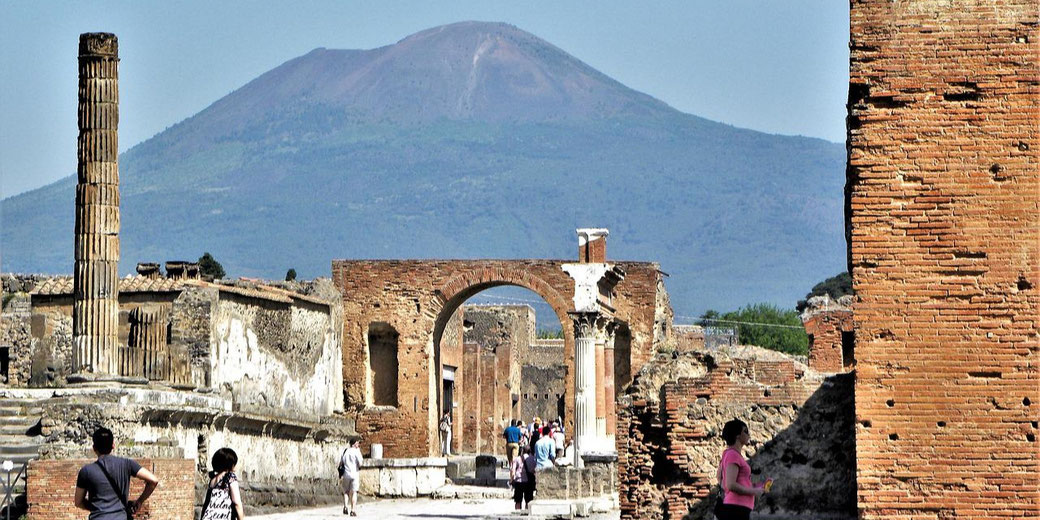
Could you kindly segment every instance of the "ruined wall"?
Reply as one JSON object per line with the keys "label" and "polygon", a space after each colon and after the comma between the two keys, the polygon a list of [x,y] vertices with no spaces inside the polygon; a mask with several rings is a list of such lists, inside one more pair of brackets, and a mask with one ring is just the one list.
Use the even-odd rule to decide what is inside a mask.
{"label": "ruined wall", "polygon": [[835,302],[827,295],[810,298],[806,309],[800,316],[809,339],[808,354],[808,365],[816,371],[833,373],[851,370],[854,364],[854,351],[851,344],[854,337],[854,322],[851,308],[852,296],[842,297],[839,302]]}
{"label": "ruined wall", "polygon": [[524,404],[521,398],[514,403],[513,397],[519,398],[521,393],[521,370],[529,342],[534,338],[536,323],[534,309],[526,305],[486,306],[465,305],[463,317],[465,327],[464,342],[479,344],[484,356],[494,357],[493,387],[489,375],[484,374],[480,415],[484,419],[482,423],[482,438],[486,441],[479,452],[505,454],[505,441],[501,433],[511,420],[520,418]]}
{"label": "ruined wall", "polygon": [[521,386],[521,397],[523,404],[523,418],[527,423],[535,416],[541,417],[544,421],[553,420],[565,413],[566,409],[567,397],[565,384],[568,368],[565,362],[564,344],[562,340],[537,340],[528,347],[526,359],[522,363]]}
{"label": "ruined wall", "polygon": [[222,392],[229,392],[236,405],[243,409],[284,408],[318,414],[329,414],[342,409],[341,357],[338,340],[339,331],[333,325],[333,316],[328,306],[297,300],[280,302],[221,291],[212,316],[212,353],[210,359],[210,385]]}
{"label": "ruined wall", "polygon": [[[30,463],[28,474],[27,497],[29,504],[28,520],[80,520],[87,514],[73,507],[78,471],[85,465],[93,463],[94,459],[85,458],[68,460],[35,460]],[[154,473],[160,480],[161,484],[133,518],[141,520],[192,520],[195,515],[195,469],[193,461],[182,459],[138,459],[137,462]],[[143,481],[131,479],[130,497],[137,497],[143,488]]]}
{"label": "ruined wall", "polygon": [[1040,507],[1040,450],[1038,446],[1040,287],[1040,124],[1040,33],[1035,0],[914,1],[858,0],[851,3],[851,47],[847,208],[851,274],[855,290],[857,455],[859,502],[863,518],[1037,517]]}
{"label": "ruined wall", "polygon": [[[334,462],[355,433],[352,422],[335,416],[321,416],[288,409],[264,414],[236,411],[230,400],[209,394],[136,388],[70,388],[52,392],[50,396],[39,400],[43,438],[39,453],[43,459],[78,458],[89,454],[90,435],[99,425],[112,429],[117,440],[117,454],[136,455],[142,447],[168,445],[191,462],[194,469],[195,500],[201,502],[212,455],[220,447],[231,447],[239,456],[238,472],[248,513],[253,513],[288,507],[335,503],[341,499]],[[25,390],[18,398],[41,397],[42,390]]]}
{"label": "ruined wall", "polygon": [[620,398],[618,437],[621,519],[711,518],[718,463],[725,444],[720,435],[725,422],[736,417],[748,423],[752,441],[745,451],[757,483],[770,476],[775,479],[773,492],[757,503],[756,513],[781,518],[816,518],[851,519],[856,517],[854,464],[852,375],[826,377],[781,354],[749,346],[732,349],[663,353],[643,367],[628,394]]}
{"label": "ruined wall", "polygon": [[[344,318],[344,355],[343,372],[346,403],[354,408],[365,447],[372,442],[382,442],[386,457],[430,456],[436,453],[436,403],[429,402],[438,385],[433,358],[434,342],[455,309],[471,296],[485,289],[499,285],[517,285],[531,289],[553,307],[563,324],[571,322],[566,313],[572,306],[574,282],[560,267],[565,262],[556,260],[360,261],[336,260],[332,267],[334,281],[343,296]],[[619,319],[629,324],[632,332],[631,365],[638,367],[669,332],[670,313],[659,267],[653,263],[617,262],[626,272],[626,278],[618,285],[615,305]],[[400,334],[399,354],[400,370],[398,390],[399,406],[393,409],[366,407],[367,347],[367,329],[372,322],[389,322]],[[565,325],[566,363],[573,364],[573,328]],[[573,375],[568,373],[567,394],[572,395]]]}
{"label": "ruined wall", "polygon": [[0,348],[6,349],[7,361],[6,371],[0,372],[0,386],[5,385],[15,387],[26,386],[30,378],[32,348],[31,313],[20,310],[15,310],[14,299],[3,310],[0,314]]}

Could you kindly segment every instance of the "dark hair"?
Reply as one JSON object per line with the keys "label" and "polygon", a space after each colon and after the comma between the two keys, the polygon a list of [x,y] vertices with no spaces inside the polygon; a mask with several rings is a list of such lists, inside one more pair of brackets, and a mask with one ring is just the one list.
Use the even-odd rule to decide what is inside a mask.
{"label": "dark hair", "polygon": [[748,428],[745,422],[738,419],[734,419],[727,422],[724,426],[721,434],[727,445],[732,445],[736,442],[737,438],[741,433]]}
{"label": "dark hair", "polygon": [[218,473],[226,471],[230,471],[234,468],[238,461],[237,455],[235,451],[229,448],[221,448],[215,452],[212,458],[212,464],[214,472]]}
{"label": "dark hair", "polygon": [[552,431],[552,430],[551,426],[544,426],[541,431],[541,432],[543,436],[547,436],[551,435]]}
{"label": "dark hair", "polygon": [[109,454],[113,451],[114,443],[114,437],[112,431],[104,427],[100,427],[93,432],[92,439],[93,449],[100,455],[105,455]]}

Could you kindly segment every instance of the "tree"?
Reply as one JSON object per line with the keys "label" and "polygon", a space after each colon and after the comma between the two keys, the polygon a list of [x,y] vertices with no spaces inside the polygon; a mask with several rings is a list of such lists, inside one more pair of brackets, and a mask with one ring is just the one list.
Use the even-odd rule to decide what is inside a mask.
{"label": "tree", "polygon": [[721,316],[719,312],[711,309],[709,309],[702,314],[699,319],[697,324],[703,327],[708,327],[715,326],[715,320],[720,319]]}
{"label": "tree", "polygon": [[796,309],[800,314],[807,306],[807,302],[810,298],[826,294],[836,300],[842,296],[854,294],[851,277],[848,272],[843,272],[814,285],[811,290],[803,300],[799,300],[796,305]]}
{"label": "tree", "polygon": [[203,279],[211,281],[215,279],[221,279],[227,276],[222,266],[209,252],[205,252],[198,260],[200,274]]}
{"label": "tree", "polygon": [[805,355],[808,351],[808,338],[798,312],[792,309],[782,309],[772,304],[760,303],[743,307],[738,310],[719,315],[716,311],[708,311],[703,314],[699,323],[703,326],[715,326],[714,320],[720,320],[722,325],[738,328],[738,339],[740,344],[757,346],[790,354]]}
{"label": "tree", "polygon": [[297,277],[297,274],[295,269],[293,268],[289,268],[285,276],[285,281],[295,281]]}

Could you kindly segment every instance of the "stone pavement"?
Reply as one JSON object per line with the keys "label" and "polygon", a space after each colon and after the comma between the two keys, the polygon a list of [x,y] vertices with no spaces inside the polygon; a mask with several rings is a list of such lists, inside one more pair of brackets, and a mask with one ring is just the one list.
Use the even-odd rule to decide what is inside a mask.
{"label": "stone pavement", "polygon": [[[545,518],[547,517],[534,517],[513,511],[513,502],[509,499],[491,499],[487,498],[457,499],[400,498],[396,499],[367,499],[358,506],[358,519],[396,520],[473,520]],[[341,506],[302,510],[261,516],[251,516],[250,520],[338,520],[352,518],[343,515]],[[619,516],[617,511],[610,514],[593,515],[589,520],[616,520]]]}

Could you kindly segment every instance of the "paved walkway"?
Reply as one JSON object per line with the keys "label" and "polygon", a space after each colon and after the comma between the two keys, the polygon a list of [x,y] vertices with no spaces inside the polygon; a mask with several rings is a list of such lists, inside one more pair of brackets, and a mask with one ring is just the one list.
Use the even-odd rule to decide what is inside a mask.
{"label": "paved walkway", "polygon": [[[417,498],[415,499],[372,499],[358,505],[358,519],[396,520],[478,520],[503,518],[520,520],[532,517],[519,513],[514,513],[511,499],[439,499]],[[250,517],[251,520],[343,520],[354,517],[343,516],[341,507],[324,507],[324,508],[301,510],[276,514]],[[618,513],[604,515],[594,515],[593,519],[618,519]]]}
{"label": "paved walkway", "polygon": [[[493,499],[439,500],[424,498],[402,499],[373,499],[358,505],[358,519],[396,520],[414,519],[435,520],[453,520],[466,519],[479,520],[488,516],[511,515],[513,511],[513,504],[511,500]],[[342,514],[342,507],[325,507],[325,508],[302,510],[278,514],[250,517],[259,520],[344,520],[351,517]]]}

